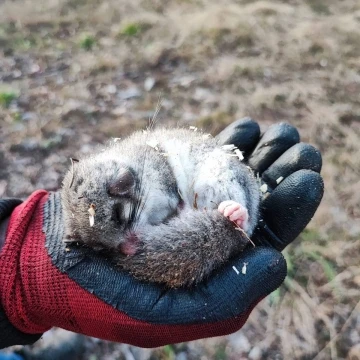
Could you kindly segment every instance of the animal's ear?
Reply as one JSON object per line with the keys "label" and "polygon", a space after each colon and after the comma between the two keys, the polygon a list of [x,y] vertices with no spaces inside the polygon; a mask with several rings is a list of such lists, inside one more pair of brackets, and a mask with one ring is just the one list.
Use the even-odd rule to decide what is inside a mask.
{"label": "animal's ear", "polygon": [[107,189],[109,194],[115,196],[126,196],[130,194],[135,186],[135,179],[134,175],[130,169],[126,168],[121,168],[117,175],[116,179],[109,183]]}
{"label": "animal's ear", "polygon": [[72,187],[74,180],[74,164],[79,162],[79,160],[74,158],[70,158],[71,164],[71,179],[69,187],[70,188]]}

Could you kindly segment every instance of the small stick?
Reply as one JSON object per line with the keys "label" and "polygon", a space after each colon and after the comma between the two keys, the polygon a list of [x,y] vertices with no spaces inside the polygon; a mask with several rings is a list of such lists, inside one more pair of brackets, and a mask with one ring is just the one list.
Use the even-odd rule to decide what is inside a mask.
{"label": "small stick", "polygon": [[193,207],[196,209],[198,209],[197,201],[198,195],[198,193],[195,193],[194,198]]}
{"label": "small stick", "polygon": [[243,264],[242,270],[242,274],[245,275],[246,275],[247,270],[247,266],[248,264],[249,263],[245,262]]}
{"label": "small stick", "polygon": [[248,236],[245,231],[236,224],[236,222],[232,221],[235,226],[235,230],[242,232],[242,233],[245,237],[253,246],[254,247],[256,247],[254,243]]}
{"label": "small stick", "polygon": [[94,224],[95,211],[96,207],[95,204],[90,204],[90,206],[88,210],[89,214],[89,218],[90,226],[91,228]]}

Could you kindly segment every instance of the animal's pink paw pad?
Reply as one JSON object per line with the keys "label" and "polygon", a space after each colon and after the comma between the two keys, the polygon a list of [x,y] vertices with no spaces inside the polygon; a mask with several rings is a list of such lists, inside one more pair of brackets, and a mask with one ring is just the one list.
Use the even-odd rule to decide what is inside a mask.
{"label": "animal's pink paw pad", "polygon": [[249,226],[249,217],[247,209],[242,205],[241,204],[231,200],[227,200],[220,203],[218,207],[218,211],[230,220],[234,222],[234,223],[245,231],[247,231]]}

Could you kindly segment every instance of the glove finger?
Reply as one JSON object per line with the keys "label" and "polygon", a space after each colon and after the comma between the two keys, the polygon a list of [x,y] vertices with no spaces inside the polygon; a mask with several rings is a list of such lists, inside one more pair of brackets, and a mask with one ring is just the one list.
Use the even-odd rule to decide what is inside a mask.
{"label": "glove finger", "polygon": [[288,149],[300,141],[300,137],[296,128],[289,124],[285,123],[280,123],[271,126],[263,135],[249,159],[249,165],[254,171],[261,174],[277,159]]}
{"label": "glove finger", "polygon": [[221,145],[229,144],[233,144],[237,147],[242,151],[245,158],[248,156],[255,147],[260,137],[260,127],[255,121],[248,117],[233,122],[222,131],[216,137]]}
{"label": "glove finger", "polygon": [[262,175],[262,181],[268,185],[271,189],[275,189],[278,184],[293,173],[299,170],[306,169],[320,173],[322,165],[322,160],[321,153],[315,148],[312,145],[304,143],[298,143],[283,153]]}
{"label": "glove finger", "polygon": [[280,251],[282,250],[297,237],[310,221],[319,205],[323,195],[324,189],[323,179],[319,173],[309,170],[299,170],[289,176],[280,183],[275,189],[261,204],[261,218],[253,235],[253,240],[256,244],[267,245],[271,246]]}

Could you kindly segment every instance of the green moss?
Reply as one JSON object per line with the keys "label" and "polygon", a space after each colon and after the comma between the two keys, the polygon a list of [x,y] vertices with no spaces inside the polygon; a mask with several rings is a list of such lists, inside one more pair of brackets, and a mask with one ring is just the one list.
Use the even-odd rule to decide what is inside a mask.
{"label": "green moss", "polygon": [[324,48],[320,45],[315,43],[314,44],[313,43],[309,49],[309,52],[313,55],[320,53],[323,53],[324,52]]}
{"label": "green moss", "polygon": [[276,103],[282,103],[286,102],[287,97],[286,96],[285,94],[277,94],[276,96],[275,94],[274,101]]}
{"label": "green moss", "polygon": [[307,242],[316,243],[320,238],[318,231],[311,229],[307,228],[306,227],[300,235],[301,241],[303,242]]}
{"label": "green moss", "polygon": [[27,36],[17,35],[19,36],[15,36],[15,37],[13,40],[14,47],[20,50],[30,50],[30,49],[35,47],[38,45],[38,41],[34,36],[30,35],[31,36]]}
{"label": "green moss", "polygon": [[174,347],[171,345],[167,345],[163,347],[164,360],[174,360],[176,355],[175,352]]}
{"label": "green moss", "polygon": [[214,358],[216,360],[226,360],[227,358],[226,350],[226,346],[225,344],[221,344],[217,347]]}
{"label": "green moss", "polygon": [[327,4],[327,1],[325,0],[307,0],[306,2],[315,13],[326,15],[330,15],[331,13]]}
{"label": "green moss", "polygon": [[4,92],[0,92],[0,105],[3,107],[7,108],[10,106],[11,102],[17,98],[17,94],[15,92],[9,91],[2,91]]}
{"label": "green moss", "polygon": [[136,23],[129,23],[122,28],[120,32],[120,35],[130,37],[134,37],[139,35],[142,31],[142,27],[140,24]]}
{"label": "green moss", "polygon": [[283,255],[286,261],[287,267],[287,272],[289,277],[293,277],[295,275],[294,266],[294,255],[287,249],[286,248],[283,252]]}
{"label": "green moss", "polygon": [[18,122],[21,121],[21,117],[22,118],[20,113],[18,112],[16,112],[12,114],[12,119],[13,117],[14,122]]}
{"label": "green moss", "polygon": [[85,50],[88,51],[92,50],[92,49],[96,43],[96,38],[90,35],[84,35],[80,41],[80,47]]}

